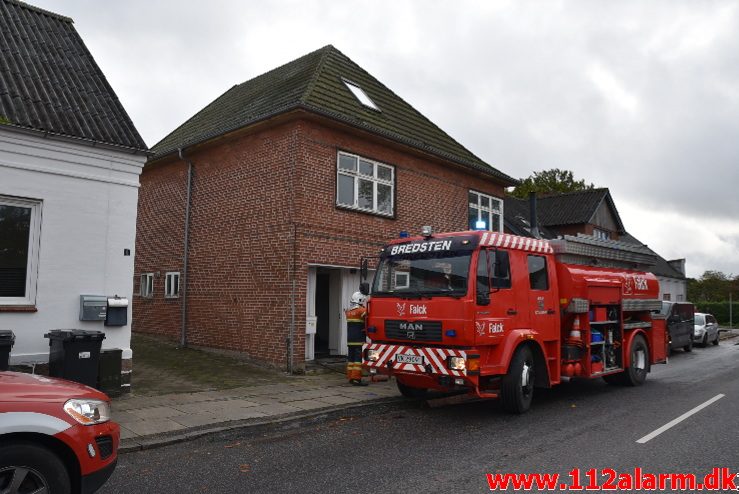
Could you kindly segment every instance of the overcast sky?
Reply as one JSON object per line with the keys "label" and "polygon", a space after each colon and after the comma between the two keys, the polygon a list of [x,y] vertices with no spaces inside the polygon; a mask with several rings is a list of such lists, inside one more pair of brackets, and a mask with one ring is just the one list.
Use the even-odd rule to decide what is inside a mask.
{"label": "overcast sky", "polygon": [[511,176],[523,178],[535,171],[555,167],[574,170],[576,177],[610,189],[627,230],[668,259],[686,257],[688,275],[696,277],[709,268],[739,275],[739,2],[703,1],[428,1],[264,1],[212,0],[208,2],[139,0],[111,2],[95,0],[27,0],[32,4],[70,17],[149,147],[230,87],[331,43],[481,158]]}

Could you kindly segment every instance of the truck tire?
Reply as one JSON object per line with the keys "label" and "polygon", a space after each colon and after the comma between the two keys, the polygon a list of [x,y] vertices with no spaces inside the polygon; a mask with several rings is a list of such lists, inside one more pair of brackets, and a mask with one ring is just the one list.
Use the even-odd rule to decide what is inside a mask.
{"label": "truck tire", "polygon": [[501,403],[505,411],[516,414],[521,414],[529,410],[532,402],[534,387],[534,359],[530,348],[523,346],[517,349],[512,359],[507,373],[501,381]]}
{"label": "truck tire", "polygon": [[420,399],[426,397],[428,390],[424,388],[416,388],[405,385],[401,381],[396,379],[398,389],[403,397],[408,398],[413,398]]}
{"label": "truck tire", "polygon": [[0,492],[6,492],[23,494],[27,492],[45,492],[49,494],[70,494],[71,488],[69,474],[61,460],[51,451],[41,446],[27,442],[14,442],[0,446]]}
{"label": "truck tire", "polygon": [[643,335],[639,334],[632,339],[629,351],[630,359],[629,367],[621,374],[624,384],[628,386],[638,386],[644,383],[647,377],[649,370],[649,350]]}

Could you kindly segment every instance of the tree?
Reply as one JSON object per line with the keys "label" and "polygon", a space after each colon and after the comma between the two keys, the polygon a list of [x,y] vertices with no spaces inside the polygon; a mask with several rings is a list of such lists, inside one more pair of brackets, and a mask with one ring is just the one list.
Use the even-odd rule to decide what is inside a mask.
{"label": "tree", "polygon": [[532,191],[540,194],[572,192],[593,189],[595,184],[588,184],[583,180],[575,180],[574,175],[572,171],[555,168],[537,172],[525,179],[511,191],[511,195],[520,198],[526,198]]}
{"label": "tree", "polygon": [[701,277],[696,280],[692,279],[688,279],[688,300],[695,302],[717,302],[729,300],[729,293],[732,292],[732,297],[736,300],[737,293],[736,289],[739,276],[733,277],[722,272],[711,270],[706,270]]}

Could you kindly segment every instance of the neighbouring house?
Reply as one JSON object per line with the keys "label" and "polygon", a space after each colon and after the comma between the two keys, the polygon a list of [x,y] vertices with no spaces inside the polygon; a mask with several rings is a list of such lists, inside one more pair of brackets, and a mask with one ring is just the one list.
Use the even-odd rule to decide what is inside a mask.
{"label": "neighbouring house", "polygon": [[[660,298],[664,300],[682,301],[687,299],[687,279],[685,273],[685,259],[667,261],[647,246],[626,231],[608,188],[597,188],[570,193],[545,195],[535,198],[539,232],[542,237],[550,239],[567,235],[587,235],[599,240],[621,242],[627,250],[631,244],[643,247],[653,254],[656,262],[649,270],[658,278],[660,285]],[[505,200],[505,228],[507,232],[532,237],[530,219],[531,204],[529,199],[523,199],[507,196]]]}
{"label": "neighbouring house", "polygon": [[164,335],[188,344],[234,351],[257,361],[295,372],[303,371],[305,361],[324,356],[346,354],[344,309],[360,282],[357,268],[363,256],[374,256],[386,241],[404,231],[416,233],[426,224],[438,231],[464,230],[482,220],[493,230],[502,231],[504,188],[518,182],[474,155],[339,50],[329,45],[241,84],[235,85],[159,142],[142,173],[137,232],[136,274],[139,280],[133,331]]}
{"label": "neighbouring house", "polygon": [[[17,337],[11,355],[11,364],[34,364],[48,362],[49,341],[43,337],[49,330],[74,328],[105,331],[104,349],[122,349],[124,383],[131,365],[130,331],[131,307],[126,310],[128,321],[120,326],[121,321],[104,320],[107,297],[131,298],[139,175],[148,155],[146,145],[74,27],[71,19],[13,0],[0,0],[0,197],[0,329],[11,329]],[[81,320],[81,295],[98,296],[95,309]]]}

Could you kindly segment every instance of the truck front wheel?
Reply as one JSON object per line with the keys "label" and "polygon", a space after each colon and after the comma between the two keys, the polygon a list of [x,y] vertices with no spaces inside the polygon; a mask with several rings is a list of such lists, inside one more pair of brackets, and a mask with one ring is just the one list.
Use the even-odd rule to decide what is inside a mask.
{"label": "truck front wheel", "polygon": [[534,359],[530,348],[524,346],[517,349],[512,359],[507,373],[501,381],[501,403],[504,409],[510,413],[520,414],[526,412],[530,407],[532,402],[534,387]]}

